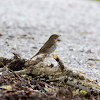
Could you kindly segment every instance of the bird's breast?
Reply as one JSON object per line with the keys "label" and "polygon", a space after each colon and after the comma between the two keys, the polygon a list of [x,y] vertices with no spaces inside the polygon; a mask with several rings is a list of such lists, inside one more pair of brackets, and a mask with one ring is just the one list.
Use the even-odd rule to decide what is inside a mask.
{"label": "bird's breast", "polygon": [[55,51],[57,44],[56,46],[56,42],[55,44],[51,46],[51,47],[46,50],[46,53],[49,54]]}

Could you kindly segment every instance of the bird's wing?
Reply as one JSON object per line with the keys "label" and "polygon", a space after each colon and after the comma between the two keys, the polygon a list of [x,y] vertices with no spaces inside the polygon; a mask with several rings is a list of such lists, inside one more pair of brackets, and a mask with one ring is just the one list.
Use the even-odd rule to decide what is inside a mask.
{"label": "bird's wing", "polygon": [[[54,42],[50,43],[48,43],[48,40],[41,48],[39,51],[40,52],[45,52],[46,50],[47,49],[51,47],[53,44],[54,46]],[[48,46],[48,44],[49,44],[49,45]]]}

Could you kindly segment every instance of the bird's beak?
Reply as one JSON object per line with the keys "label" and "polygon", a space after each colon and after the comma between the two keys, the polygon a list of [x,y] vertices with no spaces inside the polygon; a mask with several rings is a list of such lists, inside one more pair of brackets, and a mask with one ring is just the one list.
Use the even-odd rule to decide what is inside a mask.
{"label": "bird's beak", "polygon": [[58,35],[59,38],[61,35]]}
{"label": "bird's beak", "polygon": [[58,37],[57,41],[62,41],[58,38],[62,35],[58,35]]}

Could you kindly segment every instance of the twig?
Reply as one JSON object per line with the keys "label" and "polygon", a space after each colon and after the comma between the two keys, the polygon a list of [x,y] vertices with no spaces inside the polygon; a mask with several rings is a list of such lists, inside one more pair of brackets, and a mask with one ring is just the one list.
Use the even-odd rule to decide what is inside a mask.
{"label": "twig", "polygon": [[96,61],[100,61],[99,59],[97,59],[89,58],[88,60]]}
{"label": "twig", "polygon": [[58,63],[60,65],[60,69],[63,71],[65,67],[61,60],[54,54],[52,54],[54,58]]}

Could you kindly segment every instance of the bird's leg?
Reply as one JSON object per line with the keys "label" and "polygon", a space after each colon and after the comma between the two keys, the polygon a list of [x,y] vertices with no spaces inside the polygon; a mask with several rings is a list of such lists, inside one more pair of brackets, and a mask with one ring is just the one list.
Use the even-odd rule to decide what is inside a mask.
{"label": "bird's leg", "polygon": [[51,64],[52,64],[50,57],[51,56],[48,56]]}
{"label": "bird's leg", "polygon": [[50,58],[50,57],[49,53],[46,57],[48,56],[49,57],[50,65],[53,65]]}
{"label": "bird's leg", "polygon": [[46,62],[48,65],[47,56],[49,55],[45,54],[46,58]]}

